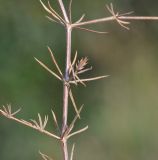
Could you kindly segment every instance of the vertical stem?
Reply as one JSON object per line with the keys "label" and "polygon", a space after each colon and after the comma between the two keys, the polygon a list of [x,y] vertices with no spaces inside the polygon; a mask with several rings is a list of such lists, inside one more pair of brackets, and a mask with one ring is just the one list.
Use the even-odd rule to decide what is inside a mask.
{"label": "vertical stem", "polygon": [[[65,74],[64,78],[66,80],[64,81],[69,81],[69,68],[71,61],[71,31],[72,31],[71,27],[68,26],[66,29],[66,61]],[[63,94],[63,114],[62,133],[64,132],[67,127],[67,123],[68,111],[68,95],[69,95],[68,91],[68,87],[66,83],[67,82],[64,83]]]}
{"label": "vertical stem", "polygon": [[[66,81],[69,81],[69,68],[71,61],[71,34],[72,30],[71,25],[67,24],[66,29],[66,59],[65,74],[64,78],[65,80],[63,88],[63,113],[62,130],[62,134],[64,133],[67,127],[68,111],[68,105],[69,93],[69,89],[66,83]],[[68,160],[68,152],[67,143],[67,139],[63,138],[62,143],[63,152],[64,156],[64,160]]]}
{"label": "vertical stem", "polygon": [[67,141],[68,140],[63,139],[62,142],[63,153],[64,159],[62,160],[69,160],[68,152]]}

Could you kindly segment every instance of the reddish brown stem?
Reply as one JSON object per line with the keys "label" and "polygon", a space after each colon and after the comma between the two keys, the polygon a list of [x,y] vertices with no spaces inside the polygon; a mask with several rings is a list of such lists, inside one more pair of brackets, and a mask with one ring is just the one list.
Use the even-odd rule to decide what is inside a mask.
{"label": "reddish brown stem", "polygon": [[[66,28],[66,60],[65,75],[64,77],[65,81],[63,85],[64,85],[63,90],[63,113],[62,130],[62,134],[64,134],[64,133],[67,128],[68,111],[68,105],[69,93],[68,89],[69,91],[69,86],[67,85],[67,81],[69,81],[69,68],[71,61],[71,35],[72,29],[70,25],[67,25]],[[68,153],[67,144],[67,140],[62,140],[62,145],[64,156],[64,160],[68,160]]]}

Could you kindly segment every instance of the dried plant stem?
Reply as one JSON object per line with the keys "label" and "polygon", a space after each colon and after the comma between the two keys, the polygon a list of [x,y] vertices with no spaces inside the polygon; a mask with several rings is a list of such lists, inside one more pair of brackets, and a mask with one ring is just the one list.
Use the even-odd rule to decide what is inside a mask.
{"label": "dried plant stem", "polygon": [[[68,106],[69,92],[69,88],[68,83],[65,82],[69,81],[69,67],[71,63],[71,36],[72,28],[70,24],[69,26],[69,19],[64,5],[62,0],[58,0],[58,2],[59,4],[64,17],[65,22],[66,22],[65,26],[66,32],[66,61],[65,74],[63,84],[63,114],[62,129],[62,133],[63,135],[67,128],[68,111]],[[69,159],[68,152],[67,142],[67,138],[64,138],[60,141],[62,142],[62,146],[64,158],[64,160],[68,160]]]}
{"label": "dried plant stem", "polygon": [[[62,128],[60,129],[57,121],[55,113],[52,111],[53,118],[56,126],[59,131],[59,136],[45,130],[48,120],[48,116],[45,116],[43,121],[39,113],[38,116],[38,121],[30,120],[33,122],[26,121],[13,116],[21,110],[18,110],[12,113],[10,104],[7,107],[3,106],[3,110],[0,109],[0,114],[19,123],[39,131],[40,132],[47,135],[60,141],[63,153],[63,160],[73,160],[74,144],[70,155],[69,157],[68,150],[68,146],[67,142],[69,138],[84,131],[88,129],[88,126],[85,127],[75,132],[71,132],[77,119],[80,118],[80,113],[83,106],[78,110],[75,103],[71,90],[71,85],[80,83],[85,86],[84,82],[88,82],[108,77],[108,75],[82,79],[79,78],[79,74],[81,74],[92,69],[92,67],[88,68],[85,68],[88,62],[88,58],[83,58],[79,61],[77,61],[77,51],[74,58],[71,64],[71,48],[72,30],[76,28],[77,29],[85,30],[85,31],[104,34],[108,32],[102,32],[82,27],[88,25],[101,23],[106,22],[115,21],[122,27],[126,29],[130,29],[126,25],[131,24],[125,20],[158,20],[158,17],[140,16],[129,16],[131,12],[120,14],[117,12],[115,13],[112,3],[106,6],[111,15],[108,17],[100,18],[86,21],[82,21],[85,15],[84,13],[79,20],[73,23],[71,20],[71,10],[72,0],[70,0],[68,13],[62,0],[57,0],[61,10],[63,16],[61,16],[53,9],[48,0],[48,7],[40,0],[43,7],[51,17],[46,16],[51,20],[56,22],[64,26],[66,34],[66,56],[65,73],[64,75],[58,65],[54,55],[50,48],[48,47],[52,60],[56,67],[59,73],[59,75],[54,72],[50,69],[43,63],[36,58],[35,59],[42,67],[54,76],[63,83],[63,104],[62,108],[63,112],[62,119]],[[68,125],[68,114],[69,96],[75,108],[76,114],[74,119],[70,125]],[[51,159],[47,155],[40,153],[43,159]]]}
{"label": "dried plant stem", "polygon": [[[64,79],[66,80],[62,82],[64,82],[63,87],[63,114],[62,129],[62,133],[63,135],[66,130],[67,128],[68,110],[68,106],[69,92],[69,87],[67,82],[69,81],[69,67],[71,63],[71,34],[72,30],[71,26],[67,25],[66,28],[66,61],[65,74]],[[67,143],[67,139],[63,139],[62,142],[64,156],[64,160],[68,160],[68,154]]]}

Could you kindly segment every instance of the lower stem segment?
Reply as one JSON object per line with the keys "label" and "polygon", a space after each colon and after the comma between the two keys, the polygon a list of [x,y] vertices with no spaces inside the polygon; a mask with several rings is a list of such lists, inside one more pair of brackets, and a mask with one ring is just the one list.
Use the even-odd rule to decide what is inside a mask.
{"label": "lower stem segment", "polygon": [[63,140],[61,141],[62,145],[63,151],[64,160],[69,160],[68,151],[67,140]]}

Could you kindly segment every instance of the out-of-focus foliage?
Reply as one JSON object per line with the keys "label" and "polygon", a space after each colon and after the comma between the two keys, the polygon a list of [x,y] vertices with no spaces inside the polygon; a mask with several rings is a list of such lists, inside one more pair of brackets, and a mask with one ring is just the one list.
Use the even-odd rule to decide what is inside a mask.
{"label": "out-of-focus foliage", "polygon": [[[76,142],[75,159],[91,160],[150,160],[157,160],[158,156],[158,127],[157,123],[158,119],[158,76],[157,72],[158,64],[158,47],[157,43],[158,37],[158,22],[132,22],[130,31],[126,31],[116,23],[112,22],[94,26],[92,28],[110,32],[106,35],[98,35],[75,30],[73,33],[73,51],[78,50],[80,57],[84,56],[88,56],[94,67],[92,74],[97,75],[104,74],[110,74],[110,78],[96,82],[92,82],[88,84],[87,88],[82,87],[75,89],[78,104],[86,104],[82,116],[82,120],[78,125],[89,124],[89,131],[71,140]],[[39,111],[42,115],[47,114],[51,123],[51,118],[50,110],[52,107],[57,114],[60,121],[62,104],[62,85],[58,82],[35,62],[34,57],[38,58],[53,68],[46,46],[49,45],[53,50],[61,68],[64,68],[65,46],[65,38],[64,29],[56,24],[51,23],[44,17],[46,14],[38,1],[32,0],[0,0],[0,107],[4,104],[11,103],[15,110],[21,106],[22,110],[18,117],[27,119],[36,118]],[[39,150],[57,159],[61,159],[60,144],[32,130],[19,125],[0,116],[0,160],[27,160],[40,159],[38,152]],[[73,0],[73,7],[74,21],[83,13],[86,13],[86,19],[90,19],[109,15],[105,8],[105,4],[113,2],[114,7],[121,12],[135,11],[133,15],[158,15],[158,2],[146,0],[122,0],[118,1],[90,0]],[[55,0],[49,0],[55,8],[59,9]],[[70,105],[70,116],[74,116],[74,110]],[[50,122],[50,128],[53,128]]]}

